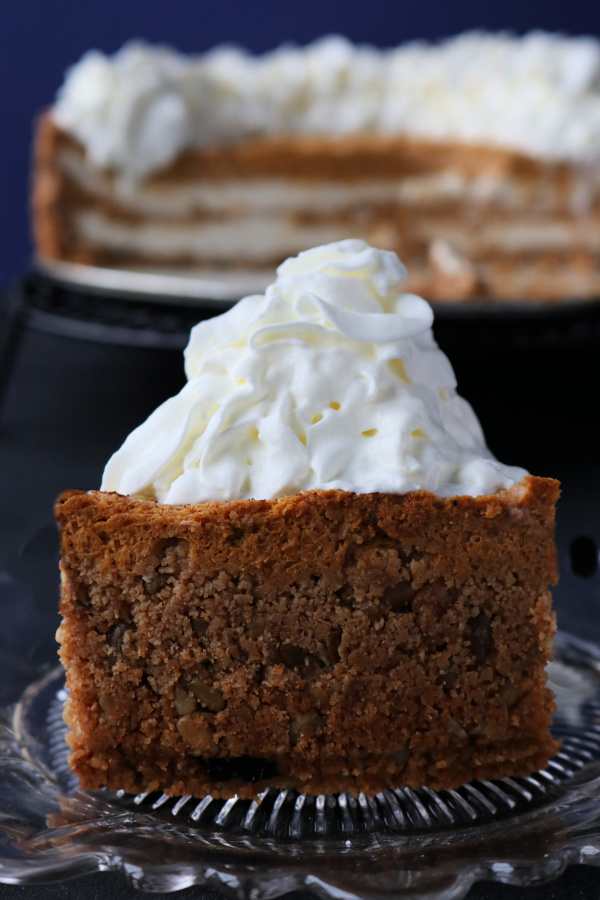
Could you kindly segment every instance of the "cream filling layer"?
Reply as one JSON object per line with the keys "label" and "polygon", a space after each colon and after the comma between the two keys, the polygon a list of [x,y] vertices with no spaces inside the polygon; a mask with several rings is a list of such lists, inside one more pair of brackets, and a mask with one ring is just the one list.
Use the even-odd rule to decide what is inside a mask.
{"label": "cream filling layer", "polygon": [[[268,212],[337,212],[362,204],[385,205],[393,204],[427,206],[454,201],[474,205],[496,204],[503,208],[522,208],[530,201],[530,192],[504,176],[488,174],[472,177],[451,171],[394,179],[363,179],[353,182],[334,182],[326,180],[300,181],[278,178],[232,179],[215,181],[200,179],[182,184],[161,185],[150,181],[134,182],[117,176],[110,178],[74,151],[63,151],[59,158],[59,167],[76,184],[90,194],[138,213],[170,218],[180,218],[200,212],[229,213],[247,209]],[[553,207],[558,201],[557,191],[549,184],[544,191],[544,207]]]}
{"label": "cream filling layer", "polygon": [[230,262],[239,258],[259,261],[268,258],[284,257],[302,249],[328,242],[334,236],[343,238],[352,237],[356,231],[356,226],[352,224],[344,228],[329,222],[299,225],[283,216],[277,217],[247,216],[236,220],[211,221],[203,223],[167,224],[131,224],[107,217],[96,211],[83,209],[75,218],[76,228],[82,238],[94,246],[117,252],[121,251],[163,260],[180,256],[200,260],[221,260]]}
{"label": "cream filling layer", "polygon": [[438,240],[446,242],[456,250],[469,258],[496,252],[508,254],[558,252],[581,249],[591,252],[600,252],[600,228],[589,228],[589,222],[585,223],[521,217],[519,221],[501,222],[488,221],[486,224],[464,227],[449,221],[423,221],[418,228],[421,237],[428,243]]}
{"label": "cream filling layer", "polygon": [[[130,223],[111,218],[96,210],[84,209],[75,216],[75,226],[80,236],[91,245],[114,251],[123,251],[162,260],[180,256],[200,260],[259,260],[287,255],[298,249],[355,236],[358,228],[356,222],[342,223],[329,221],[300,223],[285,215],[243,215],[233,219],[213,220],[194,223]],[[485,224],[475,230],[462,228],[457,224],[419,223],[419,235],[426,245],[438,239],[446,241],[471,260],[492,250],[503,253],[559,251],[582,247],[588,250],[600,252],[600,232],[551,221],[538,220]],[[366,227],[362,231],[372,231],[379,226]],[[389,228],[394,239],[394,228],[391,222]],[[399,231],[398,242],[403,237]]]}

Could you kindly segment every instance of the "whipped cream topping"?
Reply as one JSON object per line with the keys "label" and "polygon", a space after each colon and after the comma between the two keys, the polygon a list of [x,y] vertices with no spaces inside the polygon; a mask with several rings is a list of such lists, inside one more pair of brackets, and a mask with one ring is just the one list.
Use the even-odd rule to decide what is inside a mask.
{"label": "whipped cream topping", "polygon": [[226,313],[194,326],[185,354],[186,386],[132,433],[106,466],[101,489],[175,504],[252,498],[273,499],[311,489],[404,493],[422,488],[442,496],[489,494],[520,482],[526,470],[499,464],[487,449],[479,422],[469,404],[457,394],[453,367],[432,338],[433,311],[425,300],[399,290],[407,271],[394,252],[375,250],[361,240],[347,240],[309,250],[283,263],[265,294],[247,297]]}
{"label": "whipped cream topping", "polygon": [[303,49],[287,45],[262,56],[253,56],[236,47],[221,47],[202,55],[188,58],[172,50],[139,43],[128,44],[111,58],[93,50],[70,70],[52,111],[57,123],[85,146],[92,161],[134,179],[166,167],[185,148],[275,134],[341,134],[376,132],[513,148],[539,158],[584,161],[600,157],[600,40],[535,32],[524,37],[472,32],[435,44],[417,42],[386,50],[357,46],[338,36],[324,38]]}

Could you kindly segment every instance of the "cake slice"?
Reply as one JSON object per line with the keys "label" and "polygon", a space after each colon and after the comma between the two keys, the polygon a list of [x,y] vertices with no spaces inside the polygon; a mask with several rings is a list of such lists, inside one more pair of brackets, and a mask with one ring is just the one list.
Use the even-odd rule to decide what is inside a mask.
{"label": "cake slice", "polygon": [[59,499],[56,511],[62,534],[63,622],[58,633],[70,691],[66,709],[72,767],[84,787],[130,791],[160,790],[173,795],[253,797],[268,785],[316,794],[343,791],[374,793],[396,786],[454,788],[469,780],[528,774],[544,765],[557,748],[548,731],[554,706],[545,675],[555,625],[547,583],[557,580],[552,521],[559,487],[550,479],[527,477],[517,486],[491,496],[443,499],[422,491],[402,495],[315,491],[271,501],[241,501],[174,506],[98,492],[69,492]]}
{"label": "cake slice", "polygon": [[547,585],[557,580],[553,525],[558,483],[500,463],[490,454],[472,408],[457,394],[452,369],[432,338],[430,305],[399,288],[406,270],[394,254],[350,240],[309,251],[283,264],[264,296],[251,296],[223,315],[195,326],[186,353],[187,385],[133,432],[105,467],[101,492],[69,492],[59,499],[56,512],[61,531],[62,615],[59,637],[70,695],[66,708],[72,766],[85,787],[251,798],[268,785],[319,794],[346,790],[373,794],[389,786],[453,788],[465,781],[528,773],[544,765],[557,746],[548,732],[554,706],[545,675],[555,624]]}

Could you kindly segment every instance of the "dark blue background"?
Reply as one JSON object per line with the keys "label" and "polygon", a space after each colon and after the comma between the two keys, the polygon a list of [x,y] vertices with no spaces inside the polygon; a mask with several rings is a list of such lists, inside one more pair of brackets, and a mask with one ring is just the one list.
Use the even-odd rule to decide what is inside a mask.
{"label": "dark blue background", "polygon": [[30,247],[27,202],[32,121],[36,112],[51,102],[67,67],[93,46],[112,53],[128,39],[136,37],[171,44],[187,52],[201,51],[223,41],[234,41],[256,52],[267,50],[288,39],[303,44],[323,34],[338,32],[356,41],[388,46],[419,37],[437,38],[473,28],[508,29],[521,33],[536,27],[573,34],[600,34],[600,12],[597,2],[564,3],[557,0],[459,0],[452,2],[437,0],[313,0],[214,0],[210,4],[194,0],[0,0],[0,285],[27,266],[31,251]]}

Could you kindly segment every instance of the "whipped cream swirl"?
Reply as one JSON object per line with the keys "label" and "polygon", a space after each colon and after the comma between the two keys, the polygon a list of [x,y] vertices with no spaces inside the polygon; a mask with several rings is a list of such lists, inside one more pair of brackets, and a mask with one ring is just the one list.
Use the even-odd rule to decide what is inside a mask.
{"label": "whipped cream swirl", "polygon": [[398,290],[407,270],[393,252],[376,250],[361,240],[347,240],[306,251],[282,264],[265,295],[248,296],[225,314],[194,326],[185,355],[186,385],[134,431],[107,464],[101,489],[175,504],[252,498],[273,499],[311,489],[401,493],[421,489],[443,496],[488,494],[516,484],[527,472],[498,463],[487,448],[479,423],[470,405],[458,395],[452,366],[432,338],[433,311],[425,300]]}
{"label": "whipped cream swirl", "polygon": [[383,133],[511,148],[544,159],[597,160],[600,154],[600,40],[533,32],[523,37],[472,32],[435,44],[416,42],[386,50],[354,45],[340,36],[325,37],[302,49],[287,45],[262,56],[253,56],[236,47],[221,47],[202,55],[187,57],[169,49],[133,42],[111,57],[91,50],[69,72],[52,111],[56,122],[84,145],[92,161],[130,178],[140,178],[168,165],[186,148],[276,134],[316,134]]}

